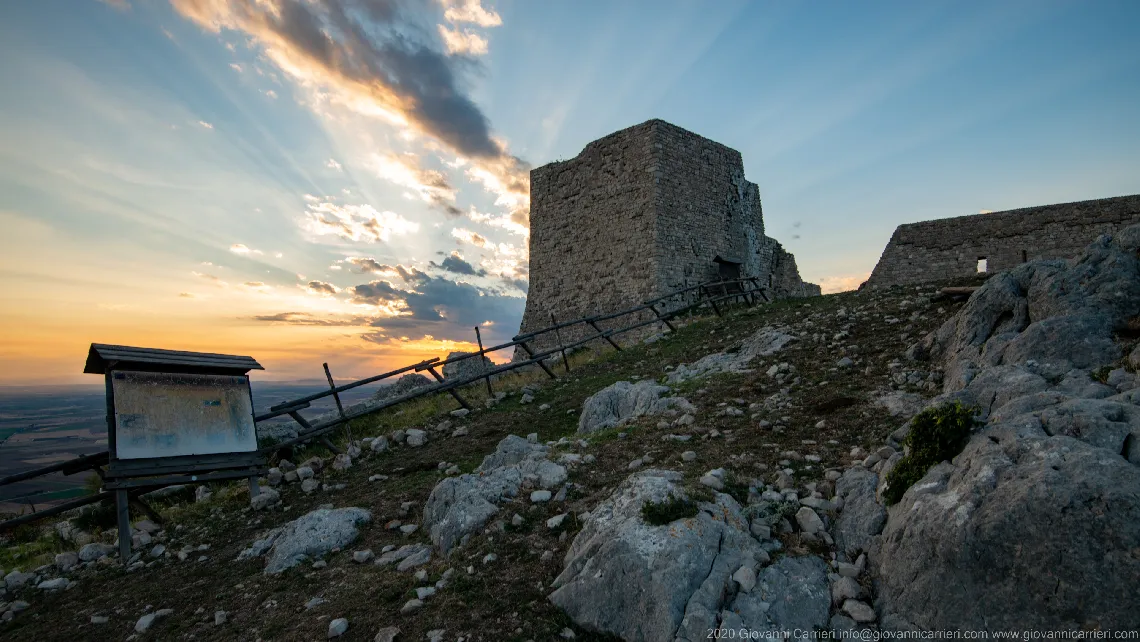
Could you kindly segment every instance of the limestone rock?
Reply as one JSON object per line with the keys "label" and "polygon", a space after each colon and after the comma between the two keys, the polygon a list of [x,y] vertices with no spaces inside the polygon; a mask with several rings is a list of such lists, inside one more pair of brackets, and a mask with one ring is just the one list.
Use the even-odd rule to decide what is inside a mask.
{"label": "limestone rock", "polygon": [[822,521],[815,511],[809,507],[804,506],[799,509],[795,516],[801,530],[806,533],[813,534],[825,531],[825,527]]}
{"label": "limestone rock", "polygon": [[[829,594],[824,563],[817,558],[785,558],[765,569],[751,593],[729,591],[748,572],[740,572],[766,555],[752,535],[738,505],[729,495],[717,493],[714,502],[700,504],[698,515],[661,526],[648,525],[640,515],[644,502],[661,502],[671,496],[684,496],[681,473],[651,469],[634,473],[594,509],[566,555],[564,571],[555,579],[550,599],[584,629],[616,635],[627,641],[700,640],[720,622],[729,621],[759,631],[804,628],[826,624]],[[812,616],[798,620],[801,607],[787,603],[792,601],[807,604]],[[815,584],[802,593],[797,587]]]}
{"label": "limestone rock", "polygon": [[[472,357],[451,363],[445,364],[442,369],[442,373],[445,379],[467,379],[478,376],[493,368],[494,364],[485,356]],[[447,360],[471,354],[470,352],[453,352],[448,354]]]}
{"label": "limestone rock", "polygon": [[692,364],[681,364],[667,375],[667,381],[672,384],[720,373],[732,373],[747,372],[748,365],[758,356],[770,356],[780,351],[786,346],[797,339],[785,330],[787,329],[764,327],[743,341],[739,349],[733,352],[721,352],[708,355]]}
{"label": "limestone rock", "polygon": [[424,525],[441,554],[446,555],[467,535],[478,531],[499,510],[497,505],[507,498],[516,497],[525,476],[532,476],[541,488],[552,488],[564,483],[567,474],[565,468],[548,460],[549,449],[543,445],[532,443],[521,437],[510,435],[499,442],[494,453],[487,455],[475,472],[442,480],[433,490],[424,506]]}
{"label": "limestone rock", "polygon": [[335,618],[329,624],[327,634],[327,638],[330,639],[342,636],[346,633],[349,627],[348,619],[342,618]]}
{"label": "limestone rock", "polygon": [[372,642],[394,642],[401,631],[398,627],[384,627],[377,632]]}
{"label": "limestone rock", "polygon": [[55,555],[54,559],[54,563],[58,570],[62,572],[66,572],[70,570],[79,563],[79,558],[77,553],[73,552],[65,552]]}
{"label": "limestone rock", "polygon": [[1122,354],[1112,338],[1113,329],[1140,313],[1140,258],[1131,246],[1140,226],[1131,226],[1112,236],[1104,235],[1088,245],[1080,255],[1069,261],[1055,260],[1029,262],[990,278],[973,294],[961,311],[909,350],[911,358],[944,360],[945,366],[944,392],[963,389],[978,371],[987,366],[1035,361],[1062,373],[1071,368],[1094,369],[1111,363]]}
{"label": "limestone rock", "polygon": [[1020,433],[1015,425],[993,426],[974,437],[954,462],[937,465],[891,509],[879,557],[880,601],[885,611],[900,616],[922,628],[1006,628],[1063,629],[1107,622],[1115,629],[1140,628],[1140,612],[1135,609],[1135,578],[1140,576],[1140,560],[1134,553],[1140,546],[1140,469],[1117,454],[1070,437]]}
{"label": "limestone rock", "polygon": [[114,546],[108,544],[96,543],[93,542],[86,545],[81,548],[78,554],[79,559],[84,562],[91,562],[103,557],[114,554],[117,550]]}
{"label": "limestone rock", "polygon": [[693,408],[686,399],[676,397],[662,397],[670,391],[668,387],[659,385],[649,380],[641,380],[634,383],[619,381],[601,390],[585,400],[579,421],[578,434],[587,434],[619,426],[637,417],[660,414],[673,408],[690,412]]}
{"label": "limestone rock", "polygon": [[142,616],[136,623],[134,628],[137,633],[146,633],[153,625],[157,621],[165,618],[173,614],[173,609],[161,609]]}
{"label": "limestone rock", "polygon": [[359,532],[357,526],[371,522],[371,511],[354,507],[337,509],[318,509],[270,531],[239,555],[239,560],[268,555],[264,574],[278,574],[309,559],[322,557],[335,548],[343,548],[355,540]]}
{"label": "limestone rock", "polygon": [[843,508],[835,521],[833,532],[837,548],[850,554],[869,549],[873,538],[881,532],[886,520],[886,509],[876,501],[876,491],[879,479],[875,473],[856,467],[846,470],[836,482],[836,496],[843,501]]}
{"label": "limestone rock", "polygon": [[408,429],[405,434],[407,445],[413,447],[420,447],[427,443],[428,439],[426,431],[415,429]]}
{"label": "limestone rock", "polygon": [[251,499],[250,505],[253,510],[262,510],[278,502],[280,498],[279,492],[271,488],[259,488],[259,494]]}

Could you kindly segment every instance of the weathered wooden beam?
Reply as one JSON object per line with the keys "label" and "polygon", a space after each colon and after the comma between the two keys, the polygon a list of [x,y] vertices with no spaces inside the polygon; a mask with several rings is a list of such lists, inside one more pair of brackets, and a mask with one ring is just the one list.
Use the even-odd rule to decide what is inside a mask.
{"label": "weathered wooden beam", "polygon": [[[463,407],[469,410],[472,408],[460,394],[456,391],[454,387],[450,387],[445,390]],[[429,367],[428,370],[438,382],[443,383],[445,382],[445,378],[436,371],[433,367]]]}
{"label": "weathered wooden beam", "polygon": [[598,327],[596,323],[592,318],[586,322],[613,347],[620,352],[622,350],[621,346],[610,336],[608,334],[604,334],[600,327]]}
{"label": "weathered wooden beam", "polygon": [[[557,377],[549,367],[540,359],[536,361],[540,367],[546,372],[551,379],[557,379]],[[521,341],[519,344],[533,361],[535,358],[535,354],[533,351],[525,341]]]}

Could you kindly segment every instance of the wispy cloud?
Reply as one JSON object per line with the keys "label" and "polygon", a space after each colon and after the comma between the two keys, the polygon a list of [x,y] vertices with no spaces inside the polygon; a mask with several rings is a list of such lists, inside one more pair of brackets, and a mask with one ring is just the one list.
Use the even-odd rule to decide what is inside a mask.
{"label": "wispy cloud", "polygon": [[429,264],[434,267],[456,274],[475,276],[486,276],[488,272],[484,269],[476,269],[471,263],[467,261],[457,252],[453,252],[437,264],[431,261]]}
{"label": "wispy cloud", "polygon": [[[469,96],[460,78],[472,66],[470,57],[449,55],[442,40],[420,27],[438,7],[390,2],[373,3],[362,0],[333,0],[303,3],[286,0],[171,0],[177,12],[215,34],[227,30],[243,33],[262,50],[264,56],[300,85],[319,97],[318,104],[334,103],[369,117],[377,117],[407,132],[425,136],[471,162],[466,175],[497,196],[497,204],[509,208],[515,221],[525,226],[529,202],[529,165],[510,154],[505,142],[493,136],[488,118]],[[502,18],[476,0],[448,1],[443,5],[444,19],[451,23],[490,27],[502,24]],[[435,203],[445,208],[453,207],[451,199],[429,191]]]}
{"label": "wispy cloud", "polygon": [[456,191],[442,172],[420,167],[418,158],[411,154],[390,154],[386,155],[374,154],[372,158],[372,166],[380,177],[399,186],[410,189],[420,199],[453,215],[459,215],[463,212],[455,207]]}
{"label": "wispy cloud", "polygon": [[488,53],[488,41],[480,35],[469,30],[451,29],[444,25],[437,25],[441,37],[448,54],[484,55]]}
{"label": "wispy cloud", "polygon": [[451,236],[457,239],[461,242],[470,244],[479,247],[483,247],[487,246],[489,242],[487,238],[477,233],[467,229],[461,228],[453,228],[451,232]]}
{"label": "wispy cloud", "polygon": [[488,10],[481,6],[481,0],[444,0],[445,11],[444,16],[447,21],[454,23],[472,23],[482,27],[492,27],[502,25],[502,20],[499,14],[492,10]]}
{"label": "wispy cloud", "polygon": [[869,278],[870,272],[865,273],[822,277],[818,281],[823,294],[828,294],[840,292],[856,290],[858,286]]}
{"label": "wispy cloud", "polygon": [[219,277],[215,275],[206,273],[201,273],[196,271],[192,271],[191,274],[202,279],[210,282],[220,287],[228,287],[227,283]]}
{"label": "wispy cloud", "polygon": [[235,243],[230,246],[229,250],[233,253],[243,255],[255,254],[260,255],[264,253],[260,250],[254,249],[240,243]]}
{"label": "wispy cloud", "polygon": [[213,124],[202,120],[196,121],[199,126],[205,129],[210,130],[214,129]]}
{"label": "wispy cloud", "polygon": [[355,316],[327,316],[321,317],[305,312],[284,312],[270,315],[255,315],[252,320],[277,324],[308,326],[367,326],[371,321],[369,317]]}
{"label": "wispy cloud", "polygon": [[309,293],[324,296],[332,296],[340,292],[340,289],[330,283],[314,280],[301,287]]}
{"label": "wispy cloud", "polygon": [[326,163],[326,167],[333,169],[337,171],[342,171],[342,166],[339,162],[334,159],[330,158]]}
{"label": "wispy cloud", "polygon": [[370,205],[339,205],[330,201],[312,202],[307,206],[303,227],[313,234],[320,235],[334,235],[349,241],[386,242],[394,235],[398,236],[416,232],[420,226],[391,211],[378,211]]}

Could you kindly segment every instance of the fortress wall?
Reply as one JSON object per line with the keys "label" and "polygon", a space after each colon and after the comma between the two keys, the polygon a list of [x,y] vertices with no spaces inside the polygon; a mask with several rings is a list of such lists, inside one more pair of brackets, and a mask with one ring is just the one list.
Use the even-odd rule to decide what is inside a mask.
{"label": "fortress wall", "polygon": [[883,286],[920,283],[976,275],[979,258],[986,257],[988,273],[1006,270],[1028,260],[1072,257],[1098,236],[1140,221],[1140,195],[1129,196],[1034,207],[906,224],[898,226],[868,281],[868,285]]}

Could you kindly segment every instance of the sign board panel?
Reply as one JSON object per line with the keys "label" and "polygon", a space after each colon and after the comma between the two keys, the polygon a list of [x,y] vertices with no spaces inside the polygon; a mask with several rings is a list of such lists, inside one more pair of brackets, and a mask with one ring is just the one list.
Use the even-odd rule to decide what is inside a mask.
{"label": "sign board panel", "polygon": [[115,419],[115,457],[119,459],[135,459],[257,451],[257,446],[248,376],[156,373],[151,372],[113,371],[112,376]]}

